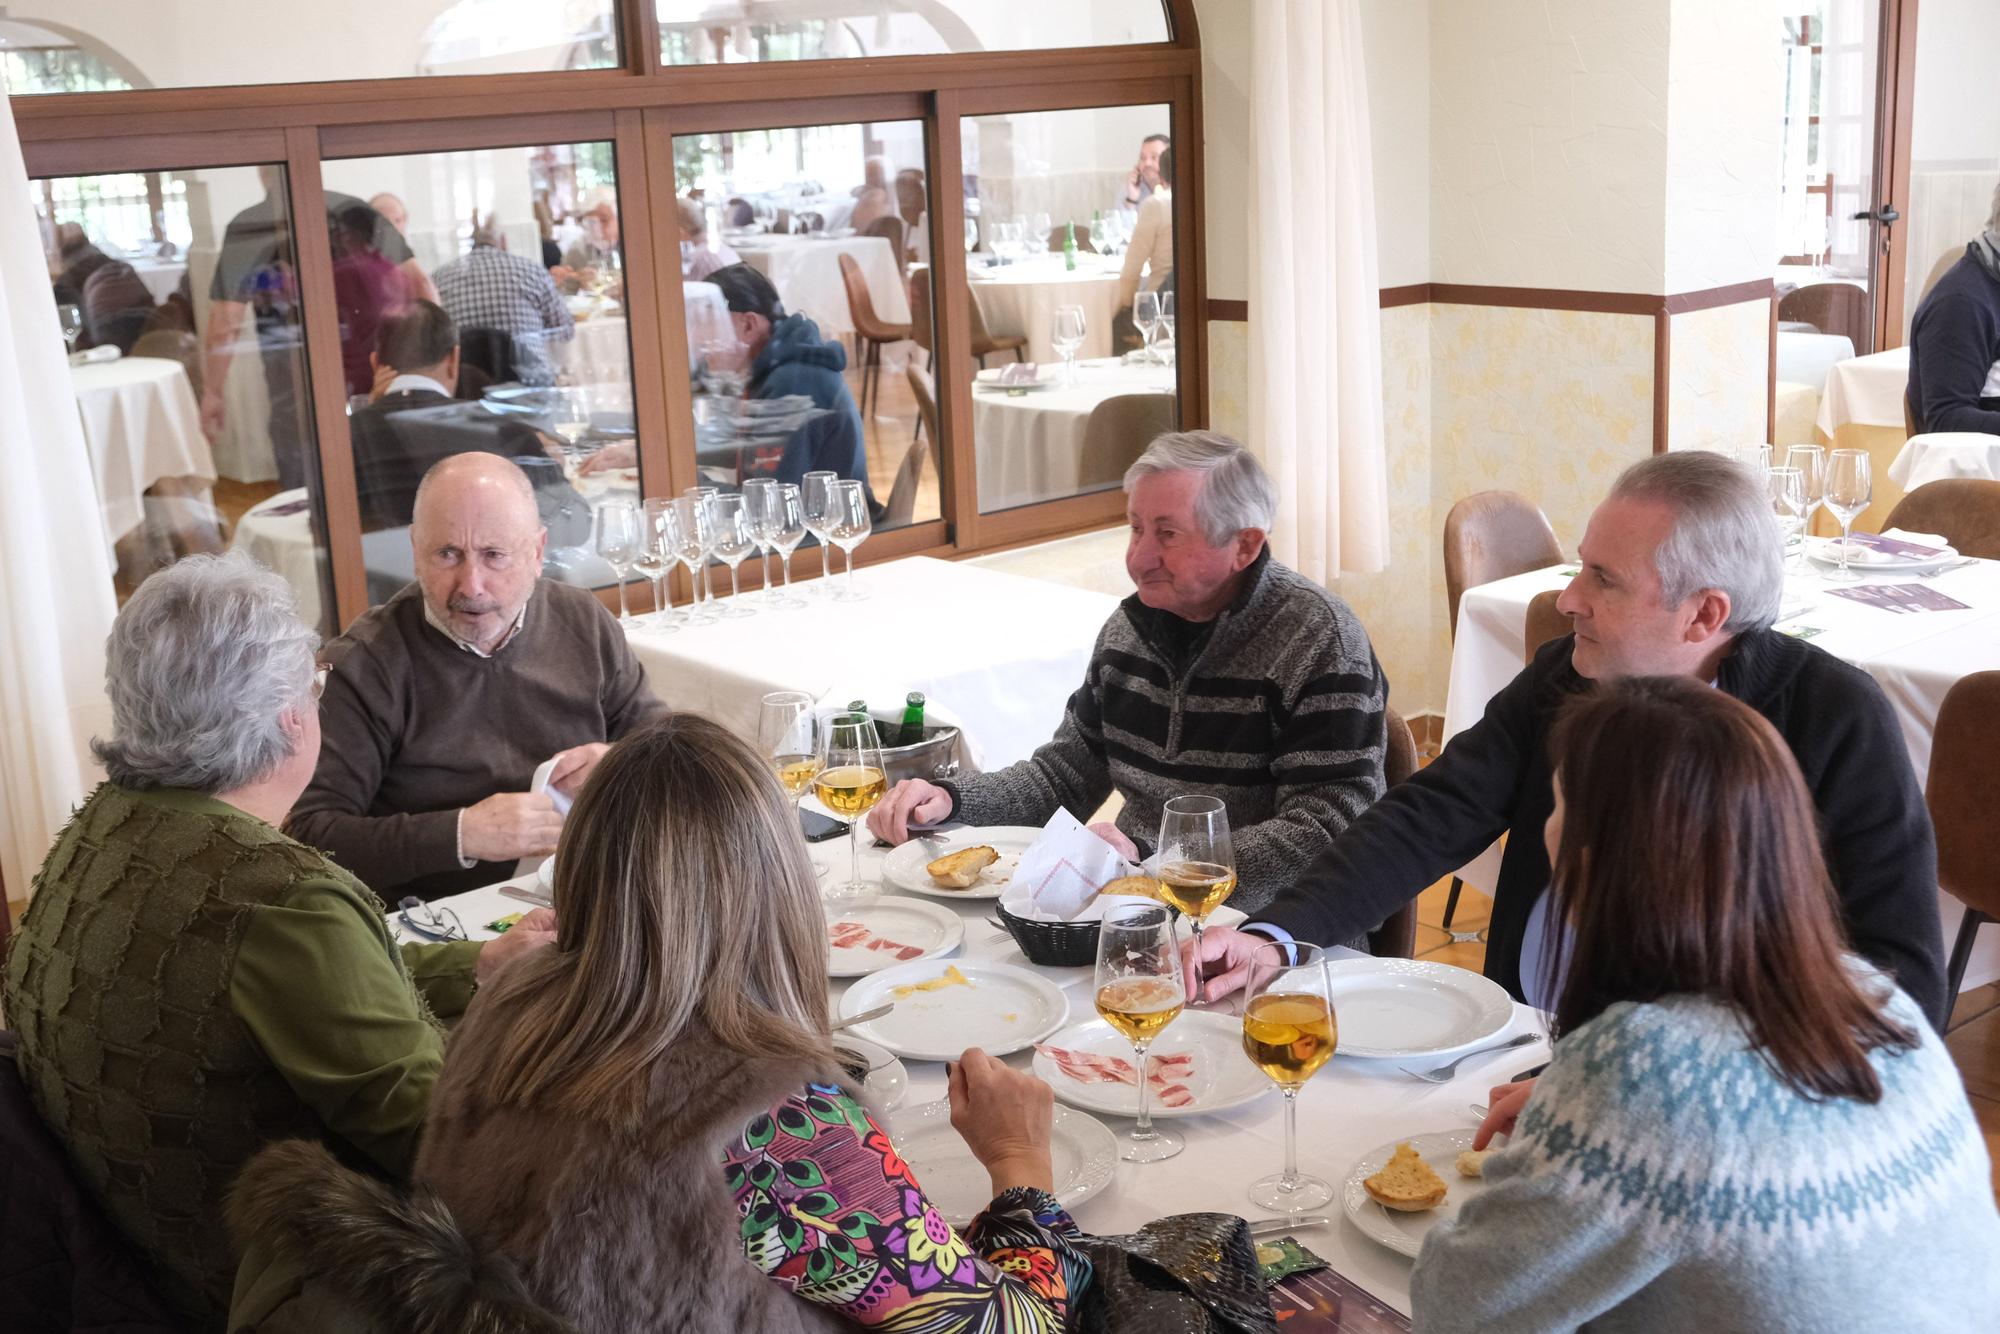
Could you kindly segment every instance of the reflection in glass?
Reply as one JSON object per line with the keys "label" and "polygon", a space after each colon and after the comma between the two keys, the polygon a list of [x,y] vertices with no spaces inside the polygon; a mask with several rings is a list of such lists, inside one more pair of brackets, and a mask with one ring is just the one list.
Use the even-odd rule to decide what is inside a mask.
{"label": "reflection in glass", "polygon": [[1170,37],[1162,0],[655,0],[661,33],[662,60],[669,65],[762,62],[1081,47],[1164,42]]}
{"label": "reflection in glass", "polygon": [[[1173,337],[1169,307],[1173,285],[1172,164],[1168,106],[1154,105],[968,117],[960,124],[967,219],[980,222],[979,246],[967,257],[974,362],[950,373],[974,376],[972,422],[980,509],[987,513],[1118,487],[1126,469],[1155,435],[1174,429],[1179,417],[1172,361],[1155,350]],[[1003,364],[1008,352],[1027,365]]]}

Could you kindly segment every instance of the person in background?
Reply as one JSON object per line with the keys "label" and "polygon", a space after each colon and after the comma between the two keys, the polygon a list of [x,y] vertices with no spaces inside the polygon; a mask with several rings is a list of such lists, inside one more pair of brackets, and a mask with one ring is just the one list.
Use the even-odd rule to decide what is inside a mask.
{"label": "person in background", "polygon": [[156,308],[151,293],[132,265],[122,260],[113,260],[94,268],[80,293],[87,340],[90,346],[117,346],[122,353],[129,355],[138,339],[147,328]]}
{"label": "person in background", "polygon": [[387,217],[368,205],[354,204],[335,213],[330,230],[335,301],[339,324],[344,375],[349,396],[367,396],[375,378],[372,357],[378,328],[385,319],[399,314],[410,305],[411,293],[404,271],[375,248],[375,239]]}
{"label": "person in background", "polygon": [[704,281],[717,269],[740,263],[740,256],[720,238],[710,241],[704,211],[694,199],[683,196],[677,200],[677,215],[680,240],[684,256],[683,273],[685,281]]}
{"label": "person in background", "polygon": [[387,192],[380,192],[368,199],[368,206],[376,211],[387,224],[398,232],[407,236],[409,219],[406,205],[397,195]]}
{"label": "person in background", "polygon": [[927,193],[924,171],[909,167],[899,171],[894,179],[898,215],[905,223],[908,239],[908,260],[928,264],[930,259],[927,211]]}
{"label": "person in background", "polygon": [[1131,861],[1151,852],[1166,799],[1197,791],[1219,796],[1227,807],[1240,877],[1231,905],[1258,909],[1297,878],[1384,790],[1386,685],[1364,628],[1342,599],[1270,558],[1267,540],[1277,509],[1276,487],[1243,445],[1210,431],[1157,437],[1124,476],[1130,534],[1126,563],[1136,587],[1099,634],[1082,686],[1072,695],[1053,740],[1014,766],[945,783],[904,779],[868,816],[874,835],[900,845],[916,826],[956,819],[975,825],[1043,825],[1059,807],[1087,820],[1114,790],[1125,799],[1116,823],[1090,826]]}
{"label": "person in background", "polygon": [[696,714],[670,714],[611,747],[579,795],[556,866],[557,947],[483,991],[455,1035],[415,1171],[475,1242],[518,1265],[534,1298],[588,1334],[689,1328],[795,1331],[867,1326],[1003,1334],[1056,1334],[1068,1325],[1093,1274],[1071,1219],[1051,1194],[1051,1090],[1039,1080],[971,1048],[950,1071],[951,1120],[992,1180],[993,1200],[962,1233],[942,1218],[861,1099],[829,1036],[824,910],[793,813],[765,761],[729,729]]}
{"label": "person in background", "polygon": [[1511,1142],[1483,1165],[1485,1189],[1428,1234],[1411,1277],[1413,1328],[1428,1334],[1524,1329],[1703,1334],[1712,1330],[1840,1330],[1866,1334],[1987,1329],[2000,1305],[2000,1234],[1986,1150],[1953,1061],[1910,996],[1846,948],[1820,847],[1814,804],[1786,740],[1749,705],[1693,679],[1624,678],[1568,702],[1550,735],[1554,801],[1539,841],[1551,867],[1552,922],[1565,923],[1549,1066],[1537,1082],[1499,1096],[1475,1143],[1511,1129]]}
{"label": "person in background", "polygon": [[501,249],[499,231],[491,215],[475,220],[469,252],[438,267],[435,276],[439,303],[464,337],[473,329],[492,329],[512,338],[513,370],[520,382],[530,385],[552,385],[556,379],[548,345],[552,341],[566,342],[574,337],[574,320],[550,273],[536,261]]}
{"label": "person in background", "polygon": [[864,163],[864,182],[853,190],[855,201],[848,224],[857,233],[864,231],[871,223],[882,217],[897,216],[898,202],[891,188],[894,171],[893,163],[887,155],[868,156]]}
{"label": "person in background", "polygon": [[1940,1028],[1947,1012],[1933,828],[1899,728],[1882,690],[1866,673],[1812,644],[1772,629],[1784,591],[1783,560],[1761,484],[1731,459],[1707,451],[1675,451],[1628,467],[1592,516],[1580,547],[1580,569],[1558,601],[1575,631],[1548,644],[1437,757],[1356,821],[1283,893],[1241,930],[1206,931],[1200,969],[1221,971],[1207,986],[1212,999],[1236,989],[1251,951],[1268,938],[1337,941],[1371,928],[1506,834],[1486,949],[1484,972],[1518,999],[1548,1010],[1555,1000],[1540,989],[1540,957],[1553,909],[1547,891],[1551,871],[1539,837],[1551,803],[1546,739],[1564,700],[1625,677],[1681,675],[1740,699],[1768,719],[1791,746],[1819,813],[1824,852],[1848,937],[1857,952],[1891,976]]}
{"label": "person in background", "polygon": [[19,1069],[36,1107],[105,1214],[150,1261],[163,1294],[195,1330],[220,1330],[238,1268],[223,1232],[223,1196],[232,1176],[264,1143],[291,1136],[318,1140],[392,1178],[406,1176],[444,1054],[438,1016],[451,1017],[511,959],[550,941],[548,913],[538,910],[494,943],[395,944],[377,896],[340,866],[279,831],[320,755],[314,632],[298,620],[289,586],[242,554],[190,557],[147,578],[117,615],[105,649],[112,732],[92,746],[107,775],[56,838],[10,950],[1,1000],[18,1040]]}
{"label": "person in background", "polygon": [[615,206],[611,202],[601,200],[581,215],[584,235],[569,247],[563,256],[562,262],[580,284],[589,285],[598,270],[618,267],[619,221]]}
{"label": "person in background", "polygon": [[572,796],[610,743],[664,711],[616,621],[588,590],[541,578],[547,536],[531,482],[517,465],[493,454],[469,451],[444,459],[426,474],[416,493],[411,537],[417,580],[361,617],[325,650],[331,668],[324,703],[327,745],[288,826],[293,833],[391,894],[434,898],[509,878],[520,858],[552,854],[563,821],[548,793],[528,791],[538,765],[554,756],[549,788]]}
{"label": "person in background", "polygon": [[1114,210],[1137,209],[1161,187],[1163,179],[1160,167],[1161,159],[1170,147],[1171,141],[1169,135],[1157,133],[1147,136],[1142,142],[1137,162],[1127,174],[1110,206]]}
{"label": "person in background", "polygon": [[56,254],[52,280],[60,295],[66,296],[67,303],[80,304],[85,285],[96,269],[111,262],[111,258],[91,241],[81,225],[73,222],[57,224],[55,231]]}
{"label": "person in background", "polygon": [[1986,229],[1967,246],[1964,256],[1940,278],[1918,307],[1911,324],[1907,397],[1910,416],[1919,432],[1970,432],[2000,435],[2000,186],[1996,186]]}
{"label": "person in background", "polygon": [[1161,153],[1156,163],[1158,184],[1140,206],[1131,242],[1124,256],[1119,282],[1118,303],[1121,314],[1127,321],[1143,277],[1145,288],[1158,290],[1172,273],[1174,262],[1173,227],[1173,157],[1170,149]]}

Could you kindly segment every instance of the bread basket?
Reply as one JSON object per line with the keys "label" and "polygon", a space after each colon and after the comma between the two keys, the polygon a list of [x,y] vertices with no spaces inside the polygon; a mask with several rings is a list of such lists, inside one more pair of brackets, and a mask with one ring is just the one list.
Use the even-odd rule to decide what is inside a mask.
{"label": "bread basket", "polygon": [[1038,965],[1058,967],[1090,966],[1096,963],[1101,926],[1100,918],[1081,921],[1050,921],[1025,918],[1012,914],[1001,903],[995,902],[999,921],[1029,961]]}

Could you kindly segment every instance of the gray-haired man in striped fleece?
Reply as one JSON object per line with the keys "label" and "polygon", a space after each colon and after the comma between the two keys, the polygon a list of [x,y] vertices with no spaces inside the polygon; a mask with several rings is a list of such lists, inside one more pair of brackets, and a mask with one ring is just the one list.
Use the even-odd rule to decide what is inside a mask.
{"label": "gray-haired man in striped fleece", "polygon": [[975,825],[1040,825],[1060,806],[1087,820],[1115,789],[1125,799],[1116,823],[1090,826],[1129,858],[1149,852],[1166,799],[1195,792],[1220,796],[1228,807],[1240,881],[1231,905],[1256,910],[1298,877],[1344,828],[1383,793],[1386,683],[1363,627],[1342,599],[1271,559],[1265,543],[1277,509],[1275,486],[1255,458],[1240,444],[1213,432],[1186,432],[1158,437],[1124,476],[1130,534],[1126,566],[1137,587],[1101,630],[1082,686],[1072,694],[1054,738],[1021,763],[947,784],[904,780],[869,815],[875,836],[900,844],[917,828],[955,818]]}

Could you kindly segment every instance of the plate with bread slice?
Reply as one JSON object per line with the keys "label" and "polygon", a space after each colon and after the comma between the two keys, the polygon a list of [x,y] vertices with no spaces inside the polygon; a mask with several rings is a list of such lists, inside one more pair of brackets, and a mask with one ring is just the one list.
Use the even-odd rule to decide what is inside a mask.
{"label": "plate with bread slice", "polygon": [[1415,1135],[1378,1148],[1362,1156],[1348,1174],[1342,1188],[1343,1209],[1354,1225],[1371,1239],[1414,1259],[1429,1231],[1483,1191],[1485,1161],[1494,1150],[1472,1151],[1475,1130],[1466,1129]]}
{"label": "plate with bread slice", "polygon": [[917,837],[888,853],[881,865],[885,882],[910,892],[948,899],[997,899],[1004,892],[1023,853],[1043,835],[1042,829],[1030,827],[996,826],[959,828]]}

